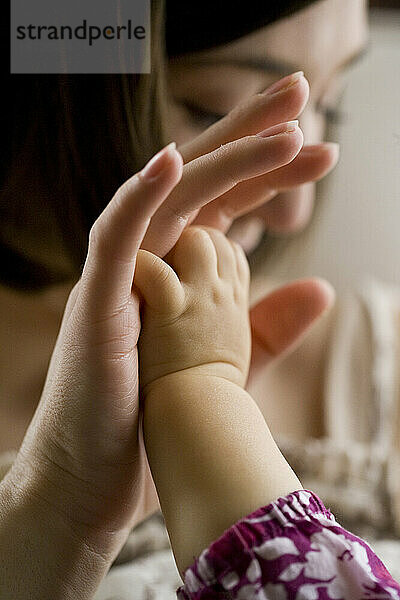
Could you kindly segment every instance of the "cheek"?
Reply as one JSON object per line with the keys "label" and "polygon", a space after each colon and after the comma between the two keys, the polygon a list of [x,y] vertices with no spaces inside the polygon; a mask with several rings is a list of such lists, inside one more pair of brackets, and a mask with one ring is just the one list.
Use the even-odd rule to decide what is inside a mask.
{"label": "cheek", "polygon": [[168,108],[167,118],[165,127],[168,139],[176,142],[178,147],[190,141],[200,134],[204,129],[196,125],[187,115],[184,110],[172,101]]}
{"label": "cheek", "polygon": [[271,232],[278,234],[287,234],[294,233],[301,230],[306,226],[310,219],[312,214],[315,189],[315,183],[309,183],[280,194],[257,211],[257,215],[263,219],[265,227]]}
{"label": "cheek", "polygon": [[189,123],[181,123],[175,126],[174,131],[169,137],[172,140],[176,142],[178,147],[194,139],[198,135],[202,132],[202,129],[195,127]]}

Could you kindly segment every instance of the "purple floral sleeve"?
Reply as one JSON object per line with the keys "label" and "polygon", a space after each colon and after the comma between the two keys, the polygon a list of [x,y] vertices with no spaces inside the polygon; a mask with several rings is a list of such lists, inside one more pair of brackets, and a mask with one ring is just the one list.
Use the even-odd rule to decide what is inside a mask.
{"label": "purple floral sleeve", "polygon": [[184,585],[176,591],[179,600],[231,599],[240,600],[366,600],[400,599],[400,586],[391,576],[381,561],[366,542],[342,528],[333,515],[312,491],[300,490],[280,498],[237,522],[197,558],[194,563],[184,574]]}

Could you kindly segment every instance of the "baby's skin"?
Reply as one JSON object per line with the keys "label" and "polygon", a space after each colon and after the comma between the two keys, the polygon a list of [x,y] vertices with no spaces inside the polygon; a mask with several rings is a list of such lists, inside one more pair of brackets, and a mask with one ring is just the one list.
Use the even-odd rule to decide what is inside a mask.
{"label": "baby's skin", "polygon": [[180,240],[167,257],[169,264],[147,251],[140,249],[134,281],[146,303],[142,325],[140,351],[140,367],[141,389],[145,393],[162,377],[188,370],[193,374],[200,373],[204,376],[216,376],[225,378],[241,387],[245,385],[249,369],[251,342],[248,299],[249,289],[249,267],[244,253],[239,245],[229,241],[223,233],[213,228],[190,227],[186,229]]}
{"label": "baby's skin", "polygon": [[167,262],[144,250],[139,250],[134,282],[142,298],[142,328],[139,340],[141,394],[144,410],[144,433],[146,449],[178,568],[182,574],[201,551],[241,517],[289,492],[303,488],[280,452],[256,403],[244,389],[250,360],[251,342],[248,312],[249,270],[243,250],[219,231],[211,228],[188,227],[166,258]]}

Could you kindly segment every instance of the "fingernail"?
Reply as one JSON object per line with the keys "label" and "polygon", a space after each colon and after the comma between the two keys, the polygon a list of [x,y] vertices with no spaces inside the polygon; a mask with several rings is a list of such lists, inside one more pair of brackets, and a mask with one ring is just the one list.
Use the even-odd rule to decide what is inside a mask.
{"label": "fingernail", "polygon": [[145,166],[141,171],[142,177],[149,181],[155,179],[160,175],[167,164],[171,156],[176,149],[176,142],[171,142],[157,153],[151,159]]}
{"label": "fingernail", "polygon": [[304,71],[298,71],[283,78],[273,84],[266,89],[263,93],[268,95],[273,94],[277,92],[280,92],[287,89],[298,82],[304,75]]}
{"label": "fingernail", "polygon": [[268,137],[284,133],[290,133],[295,131],[299,124],[298,120],[293,120],[273,126],[262,131],[256,134],[257,136],[262,137]]}

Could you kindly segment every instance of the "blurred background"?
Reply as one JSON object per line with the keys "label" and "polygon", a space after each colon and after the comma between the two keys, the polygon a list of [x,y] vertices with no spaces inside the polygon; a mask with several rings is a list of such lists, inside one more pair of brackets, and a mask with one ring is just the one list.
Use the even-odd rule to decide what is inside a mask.
{"label": "blurred background", "polygon": [[[342,116],[339,122],[329,128],[327,139],[340,143],[340,161],[332,173],[318,185],[315,217],[305,232],[291,239],[285,250],[285,260],[276,260],[276,269],[272,264],[272,275],[285,280],[306,276],[317,275],[328,279],[339,292],[368,277],[375,277],[390,283],[400,284],[400,29],[400,0],[376,0],[371,3],[369,47],[362,60],[356,64],[348,74],[345,89],[339,107]],[[258,266],[263,264],[265,249],[261,246],[252,258],[254,277],[253,297],[258,297]],[[260,268],[261,279],[266,269]]]}

